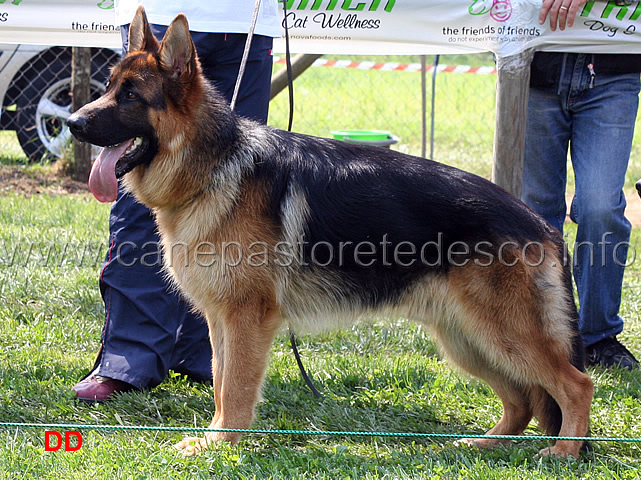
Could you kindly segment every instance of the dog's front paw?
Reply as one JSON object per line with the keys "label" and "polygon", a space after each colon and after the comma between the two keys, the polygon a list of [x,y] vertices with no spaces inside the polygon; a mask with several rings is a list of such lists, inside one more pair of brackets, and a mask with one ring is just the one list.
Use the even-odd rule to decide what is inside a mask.
{"label": "dog's front paw", "polygon": [[239,432],[206,432],[204,437],[187,437],[175,445],[175,448],[179,450],[184,457],[188,457],[197,455],[208,448],[213,444],[223,442],[234,444],[237,444],[241,436]]}

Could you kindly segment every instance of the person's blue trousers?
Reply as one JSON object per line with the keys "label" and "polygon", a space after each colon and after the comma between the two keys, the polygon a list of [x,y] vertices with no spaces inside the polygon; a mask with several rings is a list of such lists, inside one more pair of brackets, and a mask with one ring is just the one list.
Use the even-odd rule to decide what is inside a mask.
{"label": "person's blue trousers", "polygon": [[528,111],[522,200],[562,232],[567,209],[565,196],[567,175],[568,149],[575,176],[576,188],[570,211],[571,218],[578,226],[573,262],[573,272],[579,296],[579,327],[586,347],[623,330],[623,321],[619,314],[624,269],[627,259],[631,225],[624,215],[626,204],[623,188],[632,145],[640,87],[639,73],[614,75],[597,74],[592,80],[589,68],[591,54],[568,54],[568,59],[557,89],[553,90],[530,88]]}

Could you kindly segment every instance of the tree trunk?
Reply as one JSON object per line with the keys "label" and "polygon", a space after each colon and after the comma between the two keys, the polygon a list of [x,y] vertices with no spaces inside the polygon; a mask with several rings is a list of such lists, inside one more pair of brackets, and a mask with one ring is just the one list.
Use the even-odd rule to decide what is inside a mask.
{"label": "tree trunk", "polygon": [[[72,47],[72,82],[71,86],[72,94],[72,113],[91,101],[90,100],[91,57],[90,48],[84,47]],[[85,182],[88,180],[91,167],[91,145],[87,143],[78,141],[74,137],[73,142],[73,158],[70,163],[71,176],[73,179]]]}

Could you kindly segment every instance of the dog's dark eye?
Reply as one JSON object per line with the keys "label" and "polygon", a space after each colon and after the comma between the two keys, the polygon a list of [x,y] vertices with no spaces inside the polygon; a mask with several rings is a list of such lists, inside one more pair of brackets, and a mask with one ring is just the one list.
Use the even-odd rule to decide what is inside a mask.
{"label": "dog's dark eye", "polygon": [[129,90],[126,94],[126,98],[132,100],[134,100],[138,98],[138,97],[134,92],[130,91]]}

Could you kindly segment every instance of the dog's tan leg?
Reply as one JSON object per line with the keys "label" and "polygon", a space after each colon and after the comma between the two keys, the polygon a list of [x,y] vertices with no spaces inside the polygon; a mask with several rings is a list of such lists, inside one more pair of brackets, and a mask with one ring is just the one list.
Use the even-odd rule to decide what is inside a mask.
{"label": "dog's tan leg", "polygon": [[[524,390],[520,397],[517,387],[510,391],[510,380],[498,371],[487,367],[484,372],[481,361],[467,370],[487,381],[493,388],[501,399],[505,409],[503,417],[496,426],[486,433],[500,435],[518,435],[525,429],[533,413],[543,422],[549,420],[544,405],[536,402],[545,402],[545,391],[556,401],[561,411],[562,421],[558,437],[583,437],[587,435],[590,409],[593,392],[593,386],[591,378],[574,367],[564,355],[548,347],[554,344],[554,339],[542,335],[538,338],[533,334],[534,343],[541,346],[538,354],[527,354],[525,349],[520,350],[523,357],[514,361],[514,365],[507,370],[520,371],[523,383],[530,386],[527,394]],[[541,455],[571,456],[578,458],[583,441],[558,440],[554,445],[541,451]],[[466,443],[482,447],[488,447],[501,443],[501,440],[480,439]],[[514,345],[519,340],[514,335]]]}
{"label": "dog's tan leg", "polygon": [[[522,433],[532,418],[532,411],[528,397],[523,388],[508,378],[489,361],[465,335],[463,331],[453,328],[455,324],[450,324],[448,329],[437,329],[437,335],[442,348],[449,359],[467,372],[485,381],[491,386],[502,402],[504,410],[502,417],[498,423],[486,433],[489,435],[517,435]],[[455,443],[484,448],[490,448],[510,441],[505,439],[463,438]]]}
{"label": "dog's tan leg", "polygon": [[[547,395],[552,397],[561,411],[561,426],[558,437],[583,437],[587,435],[590,409],[593,392],[593,383],[589,376],[581,372],[571,364],[565,355],[552,347],[555,341],[553,338],[542,335],[538,338],[533,335],[534,343],[541,346],[537,356],[532,352],[515,361],[512,370],[521,372],[523,384],[530,385],[528,396],[520,408],[527,407],[544,423],[553,420],[545,406]],[[583,441],[557,440],[555,445],[540,452],[541,455],[571,456],[578,458]],[[503,401],[506,408],[506,414],[512,409],[511,416],[515,412],[514,407],[509,407],[500,387],[487,378]],[[497,426],[488,433],[496,433],[505,429],[502,419]],[[521,432],[513,430],[510,434],[517,434]],[[529,364],[531,368],[524,368]]]}
{"label": "dog's tan leg", "polygon": [[[210,334],[210,340],[212,348],[212,368],[213,386],[215,405],[217,406],[222,404],[221,396],[224,365],[224,331],[222,323],[208,317],[208,322]],[[212,424],[216,423],[221,412],[216,408]]]}
{"label": "dog's tan leg", "polygon": [[[593,394],[593,383],[590,377],[578,370],[567,361],[560,366],[556,364],[553,377],[543,386],[559,405],[563,418],[558,437],[582,437],[587,435],[589,427],[589,415]],[[554,455],[564,457],[571,456],[578,458],[583,441],[559,440],[554,445],[539,452],[541,456]]]}
{"label": "dog's tan leg", "polygon": [[[213,428],[220,416],[221,409],[218,407],[223,404],[221,398],[224,358],[224,329],[221,321],[218,320],[218,316],[206,315],[209,328],[210,341],[212,348],[212,370],[214,399],[216,407],[215,412],[210,428]],[[176,444],[176,448],[182,452],[184,456],[193,456],[201,450],[207,448],[209,441],[206,435],[203,437],[187,437]]]}
{"label": "dog's tan leg", "polygon": [[[558,437],[585,437],[588,431],[589,415],[593,392],[593,384],[589,376],[579,371],[566,359],[547,351],[545,355],[537,359],[537,366],[528,378],[523,378],[524,383],[538,386],[530,387],[531,391],[547,392],[558,404],[562,414],[562,422]],[[501,399],[504,407],[504,413],[497,425],[488,431],[487,435],[519,435],[526,428],[533,414],[532,409],[536,407],[530,403],[535,400],[536,395],[527,395],[516,387],[510,388],[508,379],[497,381],[502,374],[494,370],[484,370],[480,361],[473,367],[466,368],[469,372],[487,381]],[[578,458],[583,441],[558,440],[554,445],[540,451],[539,455],[554,455],[562,457],[572,456]],[[460,443],[486,448],[507,442],[509,440],[491,439],[462,439]],[[538,405],[539,410],[536,414],[546,414]]]}
{"label": "dog's tan leg", "polygon": [[[458,363],[472,374],[480,376],[494,386],[491,377],[504,378],[524,386],[529,397],[528,406],[547,429],[555,434],[560,422],[559,436],[586,436],[593,388],[590,378],[571,365],[574,330],[570,323],[573,313],[572,300],[557,262],[544,263],[539,268],[506,250],[505,262],[496,262],[485,267],[472,263],[461,269],[453,269],[449,277],[449,291],[456,300],[457,307],[450,323],[439,332],[449,340],[458,354]],[[565,457],[569,455],[578,457],[582,441],[563,440],[541,453]],[[558,405],[560,412],[547,408],[550,395]],[[546,258],[554,259],[558,252],[551,248]],[[492,366],[485,372],[478,364]],[[498,423],[500,429],[509,424]],[[467,353],[471,349],[473,356]]]}
{"label": "dog's tan leg", "polygon": [[[485,434],[488,435],[519,435],[524,431],[532,418],[532,412],[530,407],[528,398],[520,388],[514,385],[496,381],[496,376],[492,379],[486,379],[495,392],[502,401],[504,411],[502,417],[498,423]],[[479,448],[491,448],[501,444],[509,443],[509,439],[466,438],[465,438],[456,443],[460,443]]]}
{"label": "dog's tan leg", "polygon": [[[210,429],[246,429],[250,427],[254,417],[254,410],[260,396],[260,392],[273,340],[280,324],[280,319],[274,314],[274,310],[265,306],[265,302],[257,301],[252,305],[234,305],[226,309],[227,314],[212,334],[212,344],[214,348],[214,382],[216,411]],[[194,455],[212,443],[223,441],[237,443],[242,435],[237,432],[207,432],[203,438],[186,438],[176,446],[187,456]],[[219,340],[222,332],[222,341]]]}

